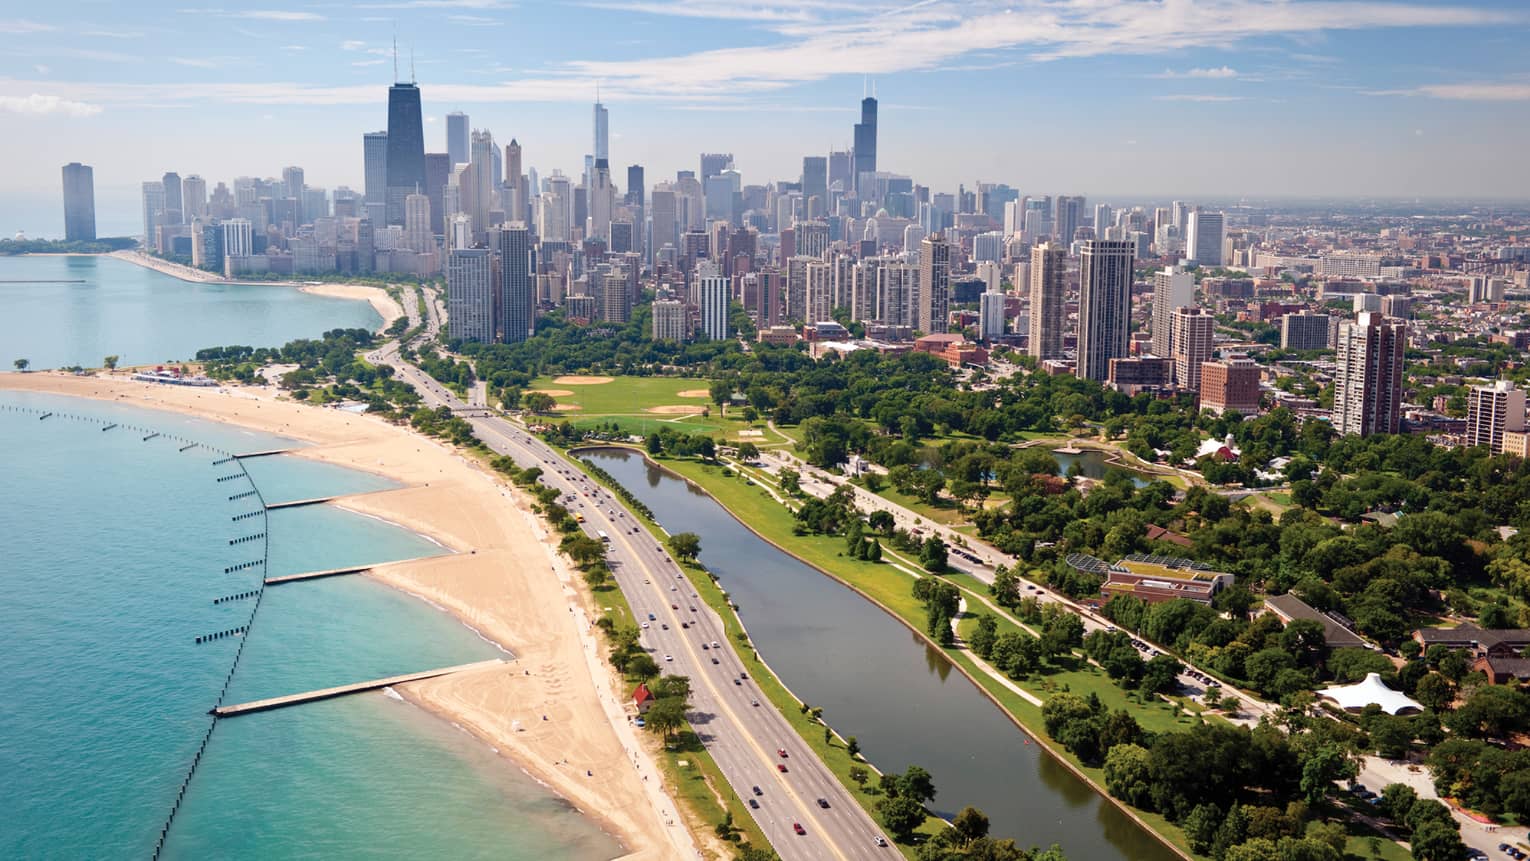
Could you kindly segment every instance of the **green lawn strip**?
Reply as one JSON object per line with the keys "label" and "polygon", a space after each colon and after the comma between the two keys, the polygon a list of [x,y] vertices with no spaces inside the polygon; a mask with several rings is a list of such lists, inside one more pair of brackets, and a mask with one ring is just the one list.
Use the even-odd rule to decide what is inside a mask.
{"label": "green lawn strip", "polygon": [[921,499],[900,492],[885,483],[882,488],[873,493],[893,503],[916,513],[921,519],[947,526],[954,526],[964,525],[967,521],[966,515],[954,506],[948,507],[931,506]]}

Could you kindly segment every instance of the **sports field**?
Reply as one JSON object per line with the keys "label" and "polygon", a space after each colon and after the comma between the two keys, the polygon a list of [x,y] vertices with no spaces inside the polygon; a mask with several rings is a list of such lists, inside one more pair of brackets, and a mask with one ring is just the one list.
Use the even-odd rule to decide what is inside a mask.
{"label": "sports field", "polygon": [[729,407],[726,418],[710,396],[710,381],[702,379],[665,377],[604,377],[563,376],[537,378],[527,390],[544,392],[556,400],[556,416],[579,426],[608,425],[614,421],[624,432],[644,434],[666,427],[679,432],[714,434],[729,442],[752,441],[758,445],[783,442],[781,438],[767,429],[763,417],[751,425],[743,421],[743,407]]}

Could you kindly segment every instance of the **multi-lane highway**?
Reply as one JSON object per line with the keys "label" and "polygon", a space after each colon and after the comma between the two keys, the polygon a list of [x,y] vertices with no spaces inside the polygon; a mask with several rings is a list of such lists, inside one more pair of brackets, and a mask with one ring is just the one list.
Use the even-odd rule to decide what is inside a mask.
{"label": "multi-lane highway", "polygon": [[[611,571],[642,625],[641,642],[667,674],[688,676],[692,689],[690,721],[737,795],[759,806],[750,811],[782,859],[840,859],[891,859],[897,856],[876,824],[760,692],[727,642],[721,618],[702,602],[670,555],[614,496],[591,481],[562,455],[509,420],[475,411],[467,417],[479,439],[497,453],[511,456],[522,468],[541,467],[543,484],[558,490],[570,511],[584,515],[587,533],[608,536]],[[393,342],[367,355],[369,362],[393,364],[399,377],[415,386],[428,406],[464,410],[469,406],[410,363],[402,361]],[[435,330],[435,318],[426,325],[429,334]]]}

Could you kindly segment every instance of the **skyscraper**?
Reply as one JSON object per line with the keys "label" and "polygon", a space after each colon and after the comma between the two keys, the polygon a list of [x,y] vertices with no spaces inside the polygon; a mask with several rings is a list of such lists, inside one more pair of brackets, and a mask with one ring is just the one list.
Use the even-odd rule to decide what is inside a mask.
{"label": "skyscraper", "polygon": [[506,212],[506,222],[527,222],[529,218],[527,211],[529,204],[529,197],[526,186],[526,180],[523,174],[522,151],[519,141],[513,138],[511,142],[504,147],[504,184],[507,192],[502,204]]}
{"label": "skyscraper", "polygon": [[62,175],[65,221],[65,241],[88,241],[96,238],[93,184],[93,167],[73,162],[62,167]]}
{"label": "skyscraper", "polygon": [[451,337],[491,344],[494,334],[493,297],[490,250],[484,248],[453,249],[449,252],[446,269],[448,317],[448,326]]}
{"label": "skyscraper", "polygon": [[431,224],[431,204],[427,195],[417,193],[407,196],[405,204],[406,213],[405,226],[405,247],[412,251],[419,252],[433,251],[435,246]]}
{"label": "skyscraper", "polygon": [[[825,213],[828,200],[828,159],[822,156],[808,156],[803,158],[801,182],[804,199],[810,203],[809,210],[806,214],[809,219],[820,217]],[[816,195],[819,199],[820,212],[811,212],[811,200]]]}
{"label": "skyscraper", "polygon": [[501,336],[504,343],[516,343],[524,341],[534,333],[536,300],[533,257],[534,252],[529,228],[521,221],[506,224],[496,231],[494,243],[500,257],[500,282],[499,299]]}
{"label": "skyscraper", "polygon": [[388,140],[388,133],[383,131],[364,133],[364,192],[366,202],[379,204],[386,203]]}
{"label": "skyscraper", "polygon": [[1050,243],[1042,243],[1032,248],[1030,271],[1031,280],[1030,291],[1028,354],[1039,361],[1062,358],[1066,289],[1065,279],[1067,254],[1064,248]]}
{"label": "skyscraper", "polygon": [[459,110],[446,114],[447,153],[452,165],[469,162],[470,157],[469,143],[470,125],[469,116]]}
{"label": "skyscraper", "polygon": [[1377,312],[1361,312],[1355,321],[1341,323],[1339,327],[1332,426],[1341,434],[1397,433],[1399,429],[1406,327],[1402,321],[1390,320]]}
{"label": "skyscraper", "polygon": [[918,304],[919,311],[917,327],[926,334],[946,333],[948,327],[949,311],[949,280],[953,245],[945,241],[944,234],[936,233],[921,241],[919,259]]}
{"label": "skyscraper", "polygon": [[703,182],[709,177],[719,174],[730,166],[733,161],[732,153],[701,153],[700,158],[700,173],[697,179]]}
{"label": "skyscraper", "polygon": [[402,225],[404,221],[404,201],[407,196],[425,187],[424,147],[420,92],[418,86],[412,81],[408,83],[396,83],[389,88],[386,177],[386,220],[388,225]]}
{"label": "skyscraper", "polygon": [[168,224],[181,224],[183,215],[181,180],[178,174],[172,171],[164,174],[162,180],[164,188],[163,223]]}
{"label": "skyscraper", "polygon": [[198,175],[190,175],[182,179],[181,185],[182,193],[183,221],[189,224],[195,219],[204,217],[207,213],[207,194],[206,181]]}
{"label": "skyscraper", "polygon": [[1077,228],[1081,223],[1085,201],[1084,196],[1070,196],[1062,195],[1055,199],[1055,212],[1053,222],[1056,238],[1066,247],[1072,243]]}
{"label": "skyscraper", "polygon": [[496,185],[496,175],[493,165],[493,155],[497,148],[489,131],[474,130],[470,136],[470,172],[462,175],[469,187],[462,189],[464,210],[468,212],[472,220],[475,243],[484,243],[491,225],[490,212],[494,205],[494,192]]}
{"label": "skyscraper", "polygon": [[1202,308],[1181,306],[1174,309],[1171,316],[1172,346],[1171,357],[1174,363],[1174,380],[1180,387],[1193,391],[1199,391],[1201,387],[1202,365],[1212,359],[1215,318],[1208,310]]}
{"label": "skyscraper", "polygon": [[1094,208],[1094,225],[1095,238],[1100,239],[1111,238],[1105,233],[1112,226],[1113,214],[1110,204],[1100,203]]}
{"label": "skyscraper", "polygon": [[593,108],[593,142],[594,148],[593,155],[596,160],[609,162],[609,124],[608,111],[599,100],[598,96]]}
{"label": "skyscraper", "polygon": [[665,188],[656,188],[651,194],[651,235],[649,248],[650,256],[667,246],[678,248],[678,224],[677,201],[675,192]]}
{"label": "skyscraper", "polygon": [[861,101],[861,121],[853,127],[853,161],[855,190],[861,199],[870,199],[875,193],[874,183],[877,166],[877,101],[875,97],[867,96]]}
{"label": "skyscraper", "polygon": [[1194,304],[1195,285],[1192,273],[1177,266],[1169,266],[1154,274],[1153,323],[1151,344],[1153,353],[1159,357],[1171,358],[1174,354],[1172,315],[1177,308]]}
{"label": "skyscraper", "polygon": [[697,267],[701,322],[701,328],[706,337],[711,340],[725,340],[728,336],[728,321],[730,305],[729,280],[713,261],[701,261]]}
{"label": "skyscraper", "polygon": [[1081,251],[1079,321],[1076,373],[1078,377],[1104,382],[1108,379],[1110,358],[1127,357],[1130,325],[1132,269],[1135,247],[1131,241],[1090,240],[1083,243]]}
{"label": "skyscraper", "polygon": [[847,193],[853,189],[854,182],[853,175],[853,157],[851,151],[831,151],[828,156],[827,179],[830,188],[837,188],[842,193]]}
{"label": "skyscraper", "polygon": [[426,180],[424,193],[430,201],[431,215],[430,229],[432,234],[443,235],[445,222],[444,190],[449,180],[451,170],[450,155],[446,153],[426,153],[425,158],[425,166]]}
{"label": "skyscraper", "polygon": [[1224,214],[1197,209],[1187,215],[1188,222],[1185,251],[1185,257],[1202,266],[1211,267],[1218,267],[1223,264]]}
{"label": "skyscraper", "polygon": [[1515,388],[1511,380],[1497,380],[1492,385],[1471,387],[1468,394],[1467,445],[1488,447],[1495,453],[1504,451],[1503,439],[1505,432],[1524,432],[1526,424],[1526,392]]}
{"label": "skyscraper", "polygon": [[148,181],[142,183],[142,206],[145,247],[156,248],[157,236],[157,228],[162,222],[165,205],[165,187],[163,181]]}
{"label": "skyscraper", "polygon": [[285,189],[285,196],[301,200],[303,192],[306,187],[304,168],[296,166],[284,167],[282,172],[283,182]]}

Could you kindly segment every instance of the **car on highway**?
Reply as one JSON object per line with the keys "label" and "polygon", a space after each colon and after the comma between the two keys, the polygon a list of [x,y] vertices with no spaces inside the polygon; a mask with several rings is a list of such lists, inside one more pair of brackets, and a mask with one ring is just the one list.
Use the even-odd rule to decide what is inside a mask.
{"label": "car on highway", "polygon": [[829,809],[830,805],[826,798],[821,797],[817,799],[817,803],[819,807],[825,809]]}
{"label": "car on highway", "polygon": [[748,803],[751,808],[758,810],[760,807],[759,802],[753,798],[749,798]]}
{"label": "car on highway", "polygon": [[719,643],[716,641],[712,641],[710,645],[711,645],[711,647],[715,649],[720,648]]}
{"label": "car on highway", "polygon": [[703,642],[701,645],[702,650],[709,650],[709,647],[707,643]]}
{"label": "car on highway", "polygon": [[806,835],[806,830],[800,822],[793,822],[793,828],[796,834],[801,835]]}
{"label": "car on highway", "polygon": [[742,679],[747,679],[748,677],[746,672],[741,671],[739,674],[739,678]]}
{"label": "car on highway", "polygon": [[788,752],[783,748],[778,748],[777,751],[778,756],[783,759],[788,758]]}
{"label": "car on highway", "polygon": [[671,607],[674,610],[678,610],[678,605],[672,602]]}
{"label": "car on highway", "polygon": [[698,612],[695,606],[689,606],[688,608],[690,612],[694,613]]}
{"label": "car on highway", "polygon": [[760,786],[756,785],[751,787],[752,793],[756,796],[763,796],[763,791]]}
{"label": "car on highway", "polygon": [[689,623],[684,621],[682,621],[681,625],[682,629],[689,629]]}
{"label": "car on highway", "polygon": [[780,773],[788,773],[788,767],[783,763],[777,763],[776,767]]}
{"label": "car on highway", "polygon": [[665,623],[661,623],[661,629],[664,630],[669,630],[669,626]]}
{"label": "car on highway", "polygon": [[751,700],[751,705],[755,707],[759,707],[759,702],[756,698]]}
{"label": "car on highway", "polygon": [[672,655],[667,654],[663,657],[666,662],[671,662],[674,660],[673,659]]}
{"label": "car on highway", "polygon": [[641,628],[646,629],[650,628],[650,623],[646,621],[645,621],[641,623]]}
{"label": "car on highway", "polygon": [[647,614],[647,618],[651,621],[656,621],[656,615],[651,612]]}
{"label": "car on highway", "polygon": [[720,662],[718,658],[714,657],[711,658],[711,663],[715,665],[720,664]]}
{"label": "car on highway", "polygon": [[875,841],[875,845],[879,847],[887,847],[888,843],[884,837],[878,836]]}

